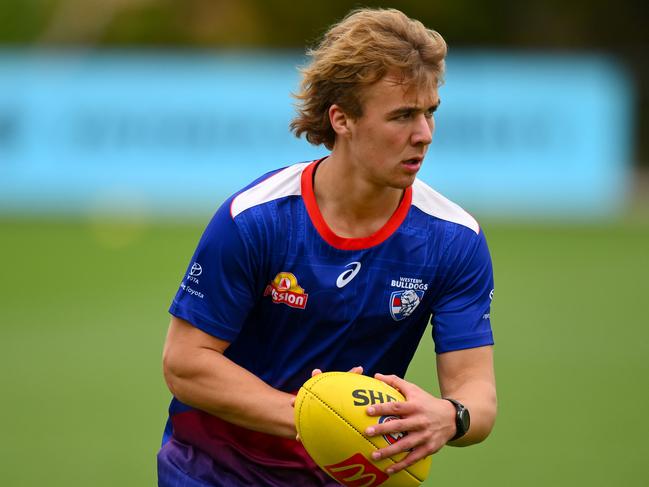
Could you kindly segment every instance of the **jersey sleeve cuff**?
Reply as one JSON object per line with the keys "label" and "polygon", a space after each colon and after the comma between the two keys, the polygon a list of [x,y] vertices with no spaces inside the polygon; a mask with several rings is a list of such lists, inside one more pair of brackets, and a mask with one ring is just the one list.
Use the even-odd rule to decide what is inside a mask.
{"label": "jersey sleeve cuff", "polygon": [[478,335],[474,335],[451,338],[435,343],[435,352],[439,354],[447,352],[473,348],[484,346],[494,345],[493,333],[490,331]]}
{"label": "jersey sleeve cuff", "polygon": [[206,333],[219,339],[231,342],[238,336],[239,330],[236,330],[210,319],[199,313],[195,310],[189,310],[183,307],[174,301],[169,308],[169,313],[176,317],[184,320]]}

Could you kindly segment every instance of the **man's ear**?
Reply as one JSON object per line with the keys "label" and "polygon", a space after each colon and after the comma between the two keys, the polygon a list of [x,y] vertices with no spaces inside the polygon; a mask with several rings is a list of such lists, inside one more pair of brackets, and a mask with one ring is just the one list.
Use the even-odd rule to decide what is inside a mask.
{"label": "man's ear", "polygon": [[342,109],[339,105],[334,104],[330,106],[328,113],[331,125],[335,133],[339,136],[348,136],[350,133],[350,125],[351,119]]}

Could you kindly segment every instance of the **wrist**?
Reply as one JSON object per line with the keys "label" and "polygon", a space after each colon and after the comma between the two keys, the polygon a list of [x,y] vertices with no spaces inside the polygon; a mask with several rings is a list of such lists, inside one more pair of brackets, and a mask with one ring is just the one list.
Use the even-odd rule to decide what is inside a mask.
{"label": "wrist", "polygon": [[447,426],[447,438],[446,442],[449,442],[455,435],[457,431],[456,420],[456,410],[453,404],[449,401],[445,399],[441,399],[445,402],[445,409],[446,413],[445,418],[445,423]]}
{"label": "wrist", "polygon": [[452,442],[461,438],[468,432],[470,425],[470,416],[469,411],[463,404],[456,400],[449,398],[442,398],[445,400],[453,407],[454,411],[455,434],[447,441]]}

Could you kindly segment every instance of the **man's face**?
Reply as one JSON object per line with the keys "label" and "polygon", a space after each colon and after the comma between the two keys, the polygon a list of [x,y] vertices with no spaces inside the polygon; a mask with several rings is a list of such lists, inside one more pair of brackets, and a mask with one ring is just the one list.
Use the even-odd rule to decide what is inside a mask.
{"label": "man's face", "polygon": [[426,91],[415,85],[403,85],[398,75],[387,75],[376,83],[366,88],[363,97],[363,115],[349,123],[350,134],[348,140],[353,165],[362,177],[374,185],[403,189],[413,184],[432,139],[434,124],[433,114],[439,103],[437,91]]}

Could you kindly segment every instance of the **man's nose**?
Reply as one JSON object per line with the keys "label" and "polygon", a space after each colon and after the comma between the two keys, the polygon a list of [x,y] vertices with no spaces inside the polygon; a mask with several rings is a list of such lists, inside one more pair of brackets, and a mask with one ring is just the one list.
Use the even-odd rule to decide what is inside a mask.
{"label": "man's nose", "polygon": [[425,145],[429,145],[432,141],[432,136],[434,128],[434,119],[426,117],[423,113],[417,117],[416,122],[412,136],[412,141],[413,145],[421,144]]}

